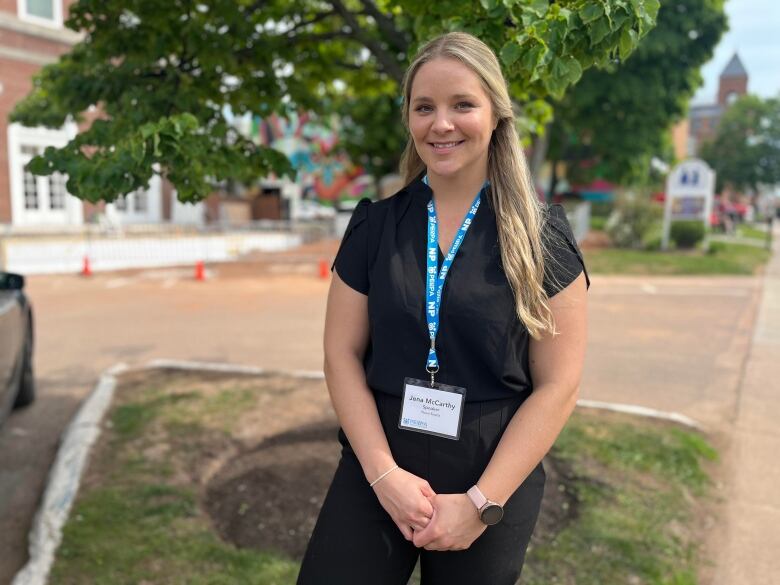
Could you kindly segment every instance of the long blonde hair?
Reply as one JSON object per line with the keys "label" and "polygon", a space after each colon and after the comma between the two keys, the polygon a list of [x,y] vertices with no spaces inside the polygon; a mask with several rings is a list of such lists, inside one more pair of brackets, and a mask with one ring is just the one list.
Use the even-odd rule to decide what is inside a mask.
{"label": "long blonde hair", "polygon": [[[456,59],[471,69],[478,77],[491,102],[494,119],[498,122],[489,144],[487,177],[490,182],[490,202],[495,212],[502,265],[515,297],[516,314],[534,339],[538,339],[546,332],[555,332],[554,320],[543,284],[544,280],[545,243],[542,237],[544,216],[542,204],[537,197],[515,126],[515,118],[506,83],[495,55],[487,45],[472,35],[460,32],[452,32],[433,39],[421,48],[405,74],[403,85],[403,121],[408,131],[412,83],[421,66],[436,58]],[[407,185],[425,169],[425,165],[418,153],[410,135],[401,159],[401,172]]]}

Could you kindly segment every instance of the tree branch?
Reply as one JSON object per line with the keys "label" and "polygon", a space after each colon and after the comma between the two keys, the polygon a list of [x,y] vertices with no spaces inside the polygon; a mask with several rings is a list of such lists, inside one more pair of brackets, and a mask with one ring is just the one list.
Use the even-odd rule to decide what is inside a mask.
{"label": "tree branch", "polygon": [[332,32],[315,33],[287,35],[287,39],[293,43],[306,42],[315,42],[326,41],[341,38],[352,38],[353,36],[351,33],[343,31],[330,31]]}
{"label": "tree branch", "polygon": [[334,63],[339,67],[343,69],[355,71],[361,71],[365,66],[353,63],[349,63],[344,61],[338,61]]}
{"label": "tree branch", "polygon": [[404,34],[398,29],[397,29],[393,20],[379,10],[373,0],[361,0],[365,9],[365,13],[371,16],[376,22],[379,29],[389,41],[391,41],[396,50],[405,52],[410,43]]}
{"label": "tree branch", "polygon": [[360,26],[354,14],[348,10],[341,0],[330,0],[334,9],[345,21],[352,31],[354,37],[362,43],[366,48],[370,50],[381,66],[385,73],[397,81],[399,85],[403,83],[403,71],[394,55],[390,53],[385,49]]}
{"label": "tree branch", "polygon": [[328,12],[324,13],[318,13],[312,18],[308,20],[297,23],[292,28],[287,31],[288,34],[295,31],[305,27],[322,21],[329,17],[334,16],[334,12]]}

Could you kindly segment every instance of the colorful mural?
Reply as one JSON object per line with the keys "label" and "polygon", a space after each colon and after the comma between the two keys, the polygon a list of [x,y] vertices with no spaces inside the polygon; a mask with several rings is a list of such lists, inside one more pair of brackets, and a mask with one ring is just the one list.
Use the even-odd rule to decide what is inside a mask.
{"label": "colorful mural", "polygon": [[353,164],[347,155],[336,150],[340,126],[338,119],[334,116],[327,127],[317,120],[305,112],[286,119],[274,114],[266,118],[254,117],[249,135],[260,144],[274,148],[284,153],[290,160],[297,173],[296,181],[302,186],[304,199],[315,199],[325,202],[333,202],[345,199],[356,199],[375,196],[373,182],[364,172],[362,167]]}

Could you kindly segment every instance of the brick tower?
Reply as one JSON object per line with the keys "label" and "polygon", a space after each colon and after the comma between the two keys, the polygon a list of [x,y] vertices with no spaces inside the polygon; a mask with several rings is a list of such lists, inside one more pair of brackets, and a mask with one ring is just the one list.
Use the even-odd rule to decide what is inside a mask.
{"label": "brick tower", "polygon": [[726,106],[740,96],[747,94],[748,74],[736,52],[721,74],[719,80],[719,87],[717,103],[722,106]]}

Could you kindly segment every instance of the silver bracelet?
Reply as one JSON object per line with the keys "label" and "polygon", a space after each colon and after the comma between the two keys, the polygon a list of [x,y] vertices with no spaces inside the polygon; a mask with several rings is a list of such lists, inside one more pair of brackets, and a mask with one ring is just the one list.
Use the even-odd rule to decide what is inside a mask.
{"label": "silver bracelet", "polygon": [[369,484],[371,488],[383,479],[393,471],[399,468],[399,467],[400,466],[396,465],[381,475],[379,477]]}

